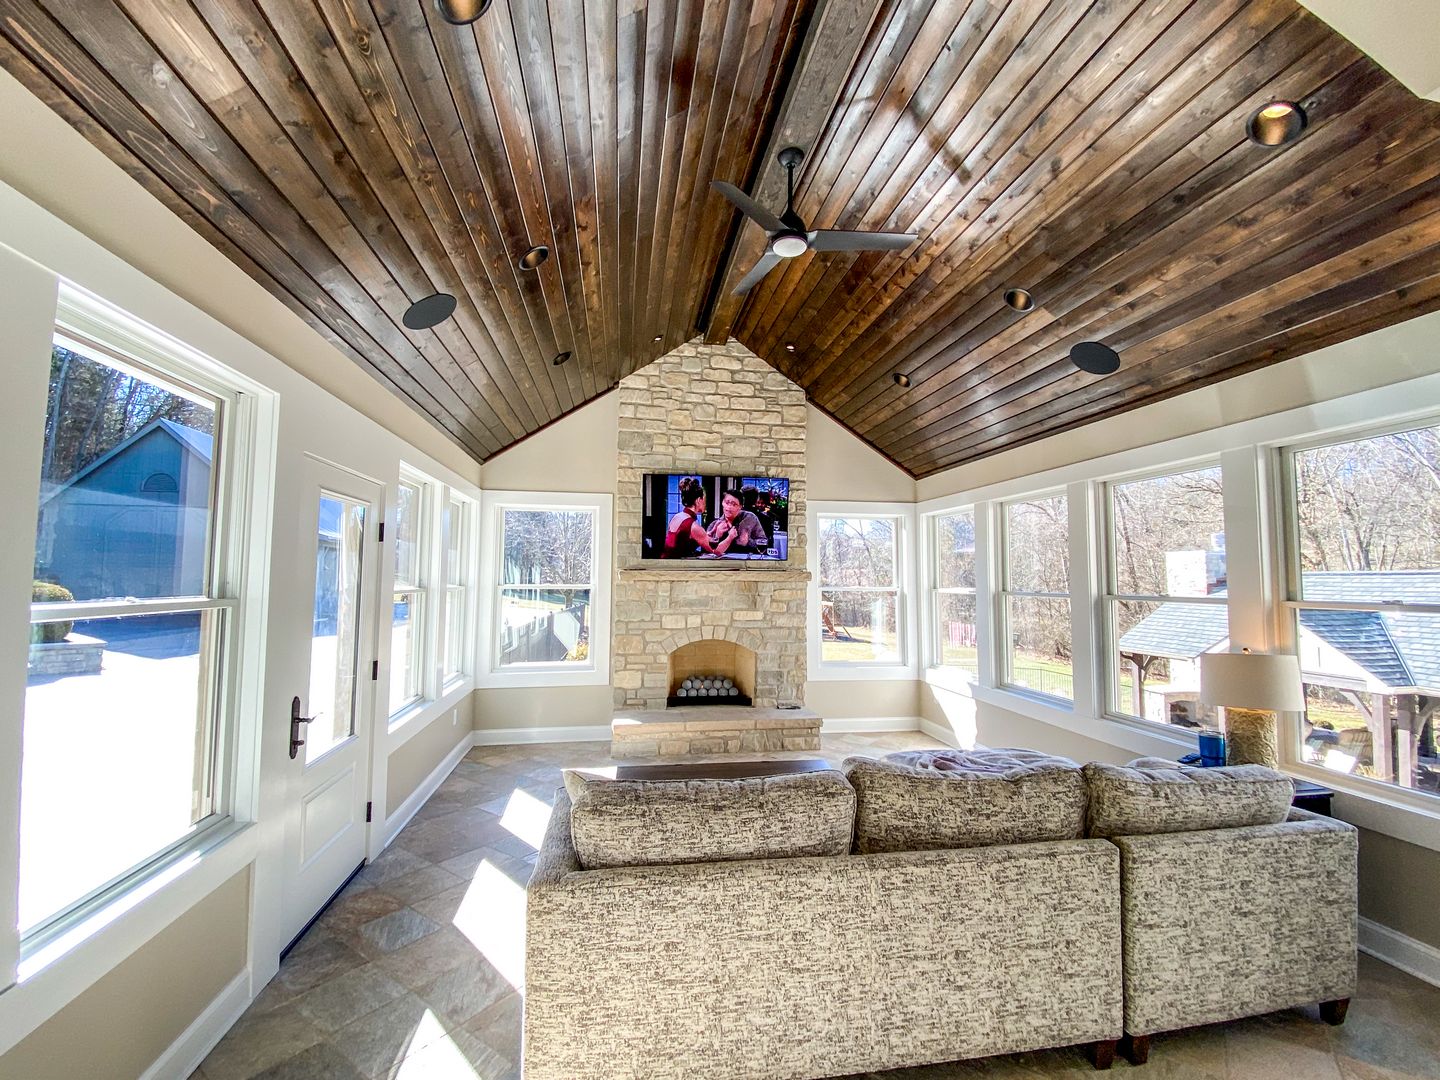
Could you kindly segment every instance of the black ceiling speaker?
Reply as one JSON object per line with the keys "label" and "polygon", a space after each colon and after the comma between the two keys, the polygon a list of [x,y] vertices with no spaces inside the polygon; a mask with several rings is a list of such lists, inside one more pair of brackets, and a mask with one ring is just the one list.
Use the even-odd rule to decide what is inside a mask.
{"label": "black ceiling speaker", "polygon": [[435,293],[416,301],[407,309],[402,318],[404,326],[411,330],[422,330],[431,328],[451,317],[457,306],[456,297],[446,293]]}
{"label": "black ceiling speaker", "polygon": [[1120,368],[1120,356],[1111,348],[1101,343],[1085,341],[1075,344],[1070,351],[1070,359],[1080,370],[1096,375],[1111,375]]}
{"label": "black ceiling speaker", "polygon": [[1307,126],[1308,118],[1303,108],[1297,103],[1286,101],[1274,101],[1263,106],[1250,116],[1246,126],[1247,134],[1251,141],[1266,147],[1276,147],[1292,142],[1300,136]]}
{"label": "black ceiling speaker", "polygon": [[472,23],[484,15],[491,8],[492,0],[436,0],[437,10],[446,21],[456,25],[464,25]]}
{"label": "black ceiling speaker", "polygon": [[765,209],[733,184],[713,180],[711,186],[749,218],[765,230],[768,238],[767,250],[735,288],[734,295],[745,294],[783,259],[796,257],[808,251],[825,252],[895,251],[905,249],[919,238],[917,234],[831,230],[810,230],[794,210],[794,171],[804,159],[804,153],[799,147],[789,147],[780,151],[776,159],[787,170],[787,201],[785,209],[778,216]]}
{"label": "black ceiling speaker", "polygon": [[517,264],[521,269],[534,270],[547,261],[550,253],[548,248],[544,245],[536,245],[531,248],[520,257]]}

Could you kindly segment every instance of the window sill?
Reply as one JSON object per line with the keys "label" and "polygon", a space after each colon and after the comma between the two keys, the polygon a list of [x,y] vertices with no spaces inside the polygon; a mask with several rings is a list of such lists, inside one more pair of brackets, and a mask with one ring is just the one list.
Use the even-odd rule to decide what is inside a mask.
{"label": "window sill", "polygon": [[1372,783],[1302,762],[1285,761],[1281,768],[1288,774],[1326,787],[1336,792],[1336,816],[1359,827],[1393,837],[1433,851],[1440,851],[1440,797],[1429,797],[1397,787],[1392,791],[1378,782]]}
{"label": "window sill", "polygon": [[923,681],[930,685],[955,693],[974,697],[973,690],[979,685],[978,676],[971,676],[959,669],[940,666],[930,666],[923,671]]}
{"label": "window sill", "polygon": [[463,678],[446,687],[439,698],[417,702],[390,718],[387,730],[389,751],[393,751],[427,728],[431,722],[439,718],[458,706],[475,686],[469,679]]}
{"label": "window sill", "polygon": [[256,859],[258,832],[252,823],[230,822],[207,832],[195,846],[124,891],[24,959],[19,964],[19,982],[0,993],[0,1055],[6,1052],[208,895]]}

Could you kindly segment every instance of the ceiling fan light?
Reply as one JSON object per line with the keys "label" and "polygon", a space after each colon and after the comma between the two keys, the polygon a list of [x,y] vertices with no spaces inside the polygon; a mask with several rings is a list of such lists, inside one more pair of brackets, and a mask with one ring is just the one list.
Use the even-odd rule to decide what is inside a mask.
{"label": "ceiling fan light", "polygon": [[474,22],[486,13],[491,6],[492,0],[436,0],[437,10],[446,21],[456,25],[465,25]]}
{"label": "ceiling fan light", "polygon": [[1288,101],[1275,101],[1262,106],[1251,115],[1246,126],[1246,132],[1251,141],[1264,147],[1276,147],[1295,141],[1306,128],[1308,121],[1305,111],[1299,104]]}
{"label": "ceiling fan light", "polygon": [[1004,302],[1012,309],[1019,312],[1028,312],[1034,308],[1034,297],[1028,290],[1021,288],[1008,288],[1003,295]]}
{"label": "ceiling fan light", "polygon": [[775,236],[770,243],[770,250],[774,255],[784,258],[792,258],[803,254],[808,248],[808,240],[803,236],[792,233],[786,233]]}

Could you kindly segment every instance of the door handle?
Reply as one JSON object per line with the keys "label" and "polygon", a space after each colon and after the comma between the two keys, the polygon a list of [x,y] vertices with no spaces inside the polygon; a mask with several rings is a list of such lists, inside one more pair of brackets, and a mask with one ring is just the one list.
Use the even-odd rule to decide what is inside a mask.
{"label": "door handle", "polygon": [[299,696],[292,697],[289,756],[292,760],[297,757],[300,747],[305,746],[305,740],[300,737],[300,725],[311,723],[314,717],[304,717],[300,715],[300,701]]}

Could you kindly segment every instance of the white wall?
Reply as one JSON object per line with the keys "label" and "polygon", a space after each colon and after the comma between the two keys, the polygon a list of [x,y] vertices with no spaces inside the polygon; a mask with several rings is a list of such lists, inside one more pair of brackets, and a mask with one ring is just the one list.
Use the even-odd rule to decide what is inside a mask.
{"label": "white wall", "polygon": [[[5,317],[6,370],[46,371],[56,279],[64,278],[267,388],[279,398],[279,424],[274,447],[276,476],[267,511],[278,525],[266,576],[258,583],[266,632],[263,658],[240,677],[259,688],[260,709],[239,719],[243,731],[260,732],[255,825],[226,856],[245,860],[244,925],[210,926],[211,935],[244,942],[251,988],[258,991],[274,972],[282,945],[273,915],[279,906],[286,813],[294,767],[287,754],[289,698],[307,687],[311,595],[294,585],[314,568],[297,566],[293,530],[310,496],[300,480],[306,454],[333,461],[387,485],[392,503],[401,461],[476,497],[481,466],[262,289],[6,74],[0,71],[0,115],[4,116],[4,153],[0,157],[0,294],[14,302]],[[233,920],[235,904],[214,905],[209,890],[177,907],[182,890],[162,889],[54,966],[0,996],[0,1054],[43,1023],[46,1041],[69,1045],[71,1075],[108,1075],[106,1035],[94,1029],[77,999],[109,970],[106,996],[143,1000],[151,988],[123,974],[154,969],[164,929],[200,908]],[[395,805],[428,761],[470,735],[469,723],[452,723],[424,713],[393,738],[378,717],[375,775],[378,806]],[[17,490],[29,492],[14,504],[21,519],[36,497],[39,416],[14,414],[18,402],[33,405],[33,398],[13,393],[0,400],[0,440]],[[0,680],[0,732],[17,732],[25,679],[14,632],[1,639],[7,673]],[[18,813],[12,780],[18,745],[0,751],[0,858],[13,851]],[[29,541],[12,545],[17,557],[0,561],[0,593],[15,611],[29,606]],[[178,1022],[182,1028],[210,1003],[195,998],[181,1003],[189,1015],[154,1014],[155,1031],[133,1031],[137,1045],[160,1045]],[[387,791],[389,754],[403,741],[413,743],[397,761],[394,789]],[[194,985],[228,983],[235,971],[195,972]],[[0,1055],[0,1075],[16,1075],[6,1057]],[[23,633],[24,613],[5,623]],[[150,1014],[140,1009],[134,1022],[143,1025]]]}

